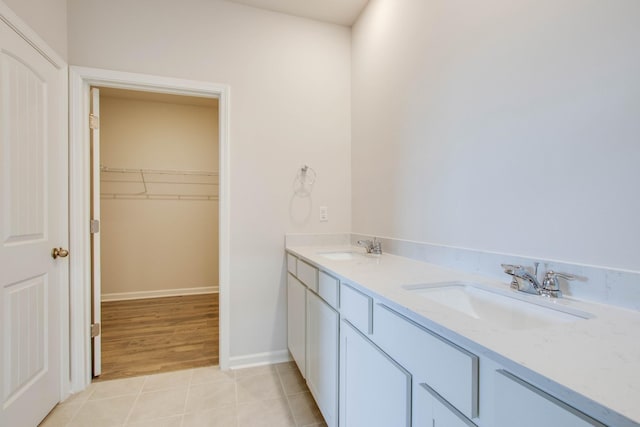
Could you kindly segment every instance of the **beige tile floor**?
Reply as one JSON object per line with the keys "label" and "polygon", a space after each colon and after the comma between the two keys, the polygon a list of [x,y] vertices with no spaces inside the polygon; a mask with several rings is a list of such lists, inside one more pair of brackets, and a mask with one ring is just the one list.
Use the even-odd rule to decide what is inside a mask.
{"label": "beige tile floor", "polygon": [[93,383],[84,391],[72,396],[57,406],[39,426],[44,427],[219,427],[272,427],[327,426],[295,364],[291,362],[273,365],[223,372],[216,367],[205,367],[159,374]]}

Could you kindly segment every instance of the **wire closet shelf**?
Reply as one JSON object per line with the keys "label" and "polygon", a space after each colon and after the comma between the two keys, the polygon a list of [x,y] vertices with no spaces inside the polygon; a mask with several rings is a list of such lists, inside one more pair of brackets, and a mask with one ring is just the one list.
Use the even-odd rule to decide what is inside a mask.
{"label": "wire closet shelf", "polygon": [[129,199],[152,200],[194,200],[217,201],[218,195],[219,173],[211,171],[186,170],[137,169],[115,168],[100,166],[101,199]]}

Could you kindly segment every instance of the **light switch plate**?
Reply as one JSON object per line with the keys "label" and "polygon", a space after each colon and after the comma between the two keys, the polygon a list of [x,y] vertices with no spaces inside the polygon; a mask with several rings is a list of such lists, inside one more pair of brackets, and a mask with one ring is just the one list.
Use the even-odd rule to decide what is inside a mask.
{"label": "light switch plate", "polygon": [[320,221],[323,222],[327,222],[328,220],[328,207],[326,206],[320,206]]}

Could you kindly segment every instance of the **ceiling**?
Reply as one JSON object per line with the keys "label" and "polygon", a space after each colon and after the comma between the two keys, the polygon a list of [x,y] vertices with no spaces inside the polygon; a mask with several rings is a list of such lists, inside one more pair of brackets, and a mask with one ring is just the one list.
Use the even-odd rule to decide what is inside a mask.
{"label": "ceiling", "polygon": [[326,22],[333,23],[350,27],[356,20],[369,0],[227,0],[234,2],[272,11],[303,17]]}

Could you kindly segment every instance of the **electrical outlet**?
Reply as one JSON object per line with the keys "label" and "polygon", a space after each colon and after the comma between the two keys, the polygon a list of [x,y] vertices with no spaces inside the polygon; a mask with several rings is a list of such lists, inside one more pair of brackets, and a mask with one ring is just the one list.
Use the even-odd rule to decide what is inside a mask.
{"label": "electrical outlet", "polygon": [[328,207],[326,206],[320,206],[320,221],[323,222],[327,222],[328,220]]}

